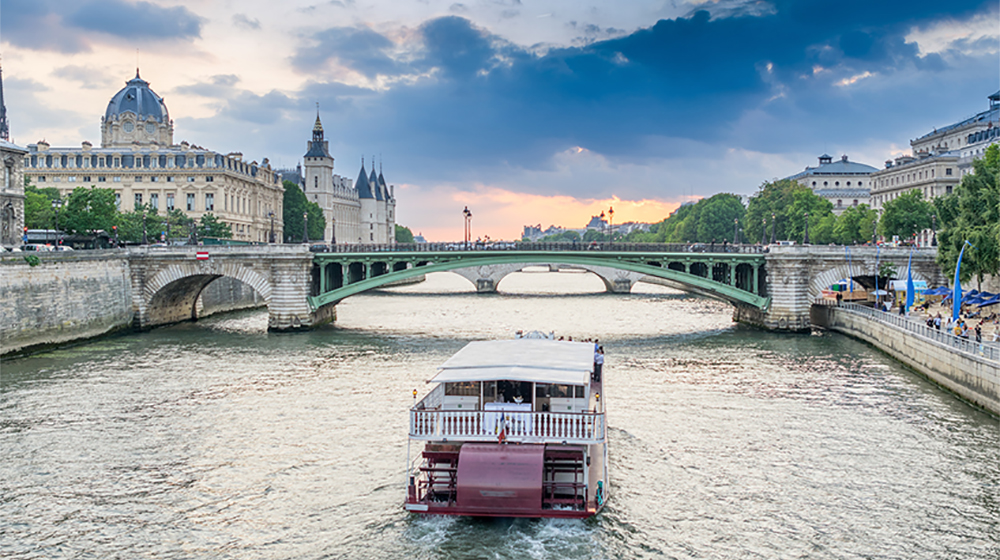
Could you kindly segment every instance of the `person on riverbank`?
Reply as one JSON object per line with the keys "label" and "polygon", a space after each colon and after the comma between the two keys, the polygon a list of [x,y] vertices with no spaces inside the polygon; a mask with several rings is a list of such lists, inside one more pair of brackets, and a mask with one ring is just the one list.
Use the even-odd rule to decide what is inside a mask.
{"label": "person on riverbank", "polygon": [[604,361],[604,352],[603,347],[598,347],[594,357],[594,381],[600,383],[602,378],[602,372]]}
{"label": "person on riverbank", "polygon": [[941,313],[939,312],[934,319],[934,327],[939,331],[941,330],[941,326],[942,320]]}
{"label": "person on riverbank", "polygon": [[981,323],[976,325],[974,330],[975,336],[975,341],[978,343],[982,343],[982,334]]}

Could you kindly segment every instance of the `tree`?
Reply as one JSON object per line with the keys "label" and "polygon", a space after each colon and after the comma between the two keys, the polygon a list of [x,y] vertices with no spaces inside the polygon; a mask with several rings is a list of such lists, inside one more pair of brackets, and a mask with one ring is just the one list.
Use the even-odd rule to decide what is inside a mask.
{"label": "tree", "polygon": [[757,193],[751,197],[745,217],[746,229],[749,241],[770,240],[772,228],[776,228],[773,237],[778,240],[789,240],[804,241],[806,213],[808,214],[810,242],[820,244],[833,241],[832,204],[827,200],[818,196],[809,188],[793,180],[784,179],[772,182],[764,182]]}
{"label": "tree", "polygon": [[60,224],[64,230],[75,234],[92,235],[99,231],[110,231],[119,219],[114,190],[110,188],[82,187],[77,187],[70,195],[60,215]]}
{"label": "tree", "polygon": [[398,243],[414,243],[414,237],[411,230],[407,227],[395,224],[395,241]]}
{"label": "tree", "polygon": [[904,240],[909,239],[915,234],[931,227],[931,216],[934,212],[932,205],[924,200],[921,190],[914,189],[900,195],[896,198],[885,203],[879,226],[879,233],[886,238],[897,236]]}
{"label": "tree", "polygon": [[315,203],[309,202],[306,196],[296,184],[287,180],[282,183],[285,190],[283,202],[283,229],[286,242],[304,241],[302,237],[303,225],[303,214],[307,214],[308,224],[308,239],[320,240],[324,238],[326,221],[321,208]]}
{"label": "tree", "polygon": [[878,213],[866,204],[847,208],[837,219],[833,229],[833,238],[836,243],[846,245],[863,243],[872,238],[874,231],[874,226],[878,221]]}
{"label": "tree", "polygon": [[55,226],[52,202],[59,199],[59,191],[55,188],[38,189],[26,181],[24,206],[25,226],[31,229],[49,229]]}
{"label": "tree", "polygon": [[949,199],[935,204],[935,209],[942,213],[943,228],[938,238],[939,243],[938,264],[950,274],[954,273],[958,257],[967,240],[976,248],[966,250],[963,257],[960,280],[965,281],[975,276],[981,281],[984,275],[1000,273],[1000,205],[1000,146],[995,144],[987,148],[983,157],[973,162],[974,173],[965,175]]}
{"label": "tree", "polygon": [[738,196],[726,193],[720,193],[699,201],[696,205],[697,222],[689,228],[695,231],[694,239],[686,240],[705,243],[712,242],[725,242],[734,243],[736,231],[746,212],[741,200]]}
{"label": "tree", "polygon": [[219,221],[217,217],[212,213],[206,213],[201,218],[198,228],[198,233],[199,237],[207,237],[225,239],[232,239],[232,230],[230,224]]}

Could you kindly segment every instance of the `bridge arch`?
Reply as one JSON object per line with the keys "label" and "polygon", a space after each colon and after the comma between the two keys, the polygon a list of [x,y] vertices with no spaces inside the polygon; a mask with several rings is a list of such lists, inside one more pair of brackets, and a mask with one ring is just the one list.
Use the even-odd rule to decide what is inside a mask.
{"label": "bridge arch", "polygon": [[[809,284],[809,295],[810,301],[819,301],[822,297],[822,291],[842,279],[863,276],[872,276],[870,267],[864,268],[856,264],[851,266],[845,263],[836,265],[818,273],[814,274]],[[919,269],[914,268],[912,274],[915,281],[922,281],[927,282],[930,287],[931,280],[926,277]],[[888,260],[885,262],[891,262],[897,265],[898,269],[901,273],[905,270],[905,262],[902,267],[898,267],[898,263]],[[867,272],[867,274],[859,274],[859,273]]]}
{"label": "bridge arch", "polygon": [[215,263],[211,265],[190,263],[176,263],[161,269],[144,283],[139,320],[139,327],[149,327],[187,320],[197,320],[197,303],[205,288],[217,279],[225,277],[232,278],[249,286],[263,299],[266,304],[270,303],[272,292],[271,283],[262,275],[250,268],[233,263]]}

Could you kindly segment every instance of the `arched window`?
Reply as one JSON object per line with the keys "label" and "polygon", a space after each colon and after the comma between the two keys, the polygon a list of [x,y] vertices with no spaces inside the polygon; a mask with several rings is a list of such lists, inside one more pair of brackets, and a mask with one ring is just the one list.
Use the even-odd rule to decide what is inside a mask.
{"label": "arched window", "polygon": [[837,201],[837,208],[842,207],[842,201],[843,200],[839,199]]}

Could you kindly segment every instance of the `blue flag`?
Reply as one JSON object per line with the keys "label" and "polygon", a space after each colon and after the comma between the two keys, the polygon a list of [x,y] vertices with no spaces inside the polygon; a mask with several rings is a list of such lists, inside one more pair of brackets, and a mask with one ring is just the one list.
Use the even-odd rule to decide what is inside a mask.
{"label": "blue flag", "polygon": [[962,294],[960,282],[960,268],[962,259],[966,245],[970,245],[968,241],[966,240],[962,248],[956,265],[956,269],[954,278],[953,305],[953,312],[952,321],[957,320],[960,314]]}
{"label": "blue flag", "polygon": [[911,246],[911,250],[908,263],[907,282],[906,288],[907,290],[905,305],[906,312],[910,311],[913,305],[915,296],[914,291],[914,284],[912,276],[912,259],[913,249]]}

